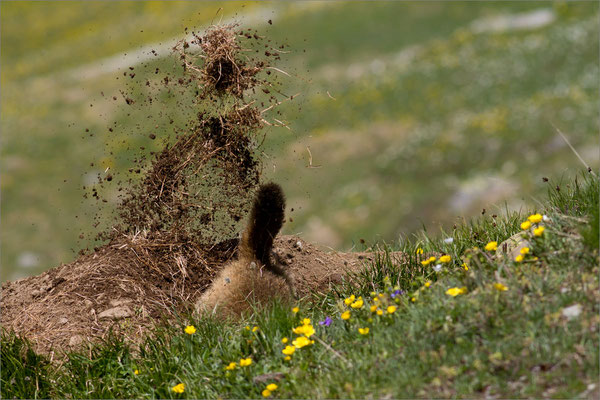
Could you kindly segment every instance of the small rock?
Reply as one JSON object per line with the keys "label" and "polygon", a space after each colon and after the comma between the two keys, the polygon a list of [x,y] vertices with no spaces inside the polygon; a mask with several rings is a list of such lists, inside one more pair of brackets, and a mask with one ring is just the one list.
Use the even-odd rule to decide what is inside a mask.
{"label": "small rock", "polygon": [[576,318],[581,314],[582,310],[582,308],[580,304],[576,304],[571,306],[567,307],[562,310],[562,315],[568,319],[571,319]]}
{"label": "small rock", "polygon": [[531,247],[531,244],[523,236],[522,232],[519,232],[499,244],[496,252],[498,255],[502,254],[506,254],[509,258],[509,259],[513,260],[519,255],[522,248],[527,247]]}
{"label": "small rock", "polygon": [[302,243],[301,241],[297,241],[294,246],[294,247],[298,248],[299,251],[302,251]]}
{"label": "small rock", "polygon": [[132,300],[131,299],[123,298],[121,299],[112,300],[108,303],[113,307],[116,307],[124,305],[126,305],[132,302]]}
{"label": "small rock", "polygon": [[68,323],[68,319],[64,317],[60,319],[59,319],[58,323],[60,324],[64,324]]}
{"label": "small rock", "polygon": [[75,335],[71,337],[69,341],[69,346],[76,346],[80,345],[83,341],[83,338],[79,335]]}
{"label": "small rock", "polygon": [[121,306],[117,307],[114,307],[101,312],[98,316],[100,319],[104,318],[119,319],[123,318],[130,317],[133,315],[132,311],[126,306]]}
{"label": "small rock", "polygon": [[86,307],[87,308],[88,308],[92,307],[93,303],[91,300],[86,299],[85,298],[84,303]]}
{"label": "small rock", "polygon": [[35,297],[33,298],[40,296],[43,292],[40,290],[33,290],[31,293],[32,297]]}

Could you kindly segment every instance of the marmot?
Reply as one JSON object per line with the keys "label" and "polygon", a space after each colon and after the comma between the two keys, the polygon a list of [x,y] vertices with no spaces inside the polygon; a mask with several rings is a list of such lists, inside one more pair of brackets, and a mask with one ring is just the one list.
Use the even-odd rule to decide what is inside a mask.
{"label": "marmot", "polygon": [[[285,204],[285,197],[280,186],[274,183],[269,183],[260,186],[254,200],[247,227],[243,233],[238,252],[238,259],[227,264],[196,303],[196,310],[200,312],[210,312],[220,316],[240,315],[244,311],[250,309],[252,304],[264,303],[277,296],[284,298],[296,297],[293,278],[284,268],[276,254],[272,253],[273,241],[283,225]],[[276,259],[274,263],[272,257]]]}

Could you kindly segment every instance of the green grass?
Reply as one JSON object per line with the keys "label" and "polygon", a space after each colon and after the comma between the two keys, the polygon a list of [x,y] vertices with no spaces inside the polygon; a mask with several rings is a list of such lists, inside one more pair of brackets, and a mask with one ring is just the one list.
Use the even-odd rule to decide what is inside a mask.
{"label": "green grass", "polygon": [[[501,241],[520,231],[520,224],[530,213],[494,217],[486,215],[460,225],[441,236],[454,238],[449,244],[422,231],[398,244],[379,248],[405,251],[408,257],[398,264],[391,261],[386,252],[350,282],[327,294],[299,304],[300,312],[296,315],[285,305],[277,303],[253,313],[238,322],[223,322],[208,318],[182,317],[178,326],[160,327],[139,346],[130,347],[115,336],[83,353],[67,353],[64,362],[50,364],[45,357],[33,354],[27,342],[5,332],[2,336],[2,397],[121,398],[259,398],[267,383],[254,383],[255,377],[269,373],[280,373],[279,388],[272,393],[273,398],[345,398],[484,397],[574,397],[586,393],[589,384],[598,384],[599,270],[598,244],[589,242],[585,232],[597,232],[598,180],[586,172],[576,181],[550,182],[548,198],[533,211],[548,216],[542,237],[528,236],[531,252],[521,264],[482,249],[490,241]],[[296,350],[289,362],[283,359],[281,339],[298,337],[291,330],[305,318],[310,318],[316,330],[316,343]],[[433,252],[447,252],[453,260],[437,272],[419,262]],[[373,291],[382,295],[380,302],[399,307],[392,315],[376,316],[370,312]],[[342,300],[351,295],[365,299],[362,309],[351,309]],[[582,313],[571,320],[562,315],[562,309],[578,304]],[[227,364],[250,356],[252,365],[225,371]],[[451,287],[466,287],[466,293],[453,297],[445,293]],[[329,315],[334,322],[327,328],[316,323]],[[171,388],[182,382],[185,386],[184,394],[175,394]],[[198,328],[192,336],[182,332],[188,323]],[[340,320],[341,311],[352,310],[349,321]],[[370,327],[368,335],[359,335],[358,328]],[[507,286],[506,292],[494,288],[496,282]],[[390,295],[397,290],[405,291],[394,299]],[[417,248],[425,249],[423,255],[416,253]]]}

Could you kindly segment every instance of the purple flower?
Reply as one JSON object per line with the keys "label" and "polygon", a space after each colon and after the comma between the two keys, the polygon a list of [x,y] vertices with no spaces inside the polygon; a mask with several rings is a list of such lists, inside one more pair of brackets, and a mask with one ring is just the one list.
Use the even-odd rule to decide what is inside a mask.
{"label": "purple flower", "polygon": [[332,322],[332,320],[328,315],[325,320],[319,322],[319,325],[329,327]]}
{"label": "purple flower", "polygon": [[396,297],[401,295],[405,292],[402,290],[397,290],[395,291],[391,294],[392,299],[393,298],[397,298]]}

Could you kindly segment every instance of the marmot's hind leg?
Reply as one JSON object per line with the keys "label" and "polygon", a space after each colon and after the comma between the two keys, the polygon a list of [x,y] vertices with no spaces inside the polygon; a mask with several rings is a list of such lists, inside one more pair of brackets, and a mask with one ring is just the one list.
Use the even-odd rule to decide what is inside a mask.
{"label": "marmot's hind leg", "polygon": [[295,299],[299,299],[296,291],[295,281],[293,275],[289,273],[289,271],[283,267],[284,264],[282,258],[276,252],[271,252],[276,262],[271,264],[271,271],[280,276],[284,278],[292,296]]}

